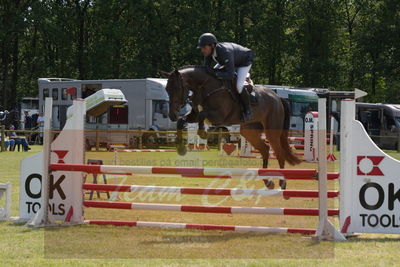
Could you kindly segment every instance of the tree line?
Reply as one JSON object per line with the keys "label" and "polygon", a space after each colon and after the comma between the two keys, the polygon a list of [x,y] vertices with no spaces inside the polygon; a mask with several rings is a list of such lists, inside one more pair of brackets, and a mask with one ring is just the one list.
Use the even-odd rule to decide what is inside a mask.
{"label": "tree line", "polygon": [[236,42],[254,50],[257,55],[252,71],[253,80],[258,83],[307,87],[322,87],[334,90],[352,90],[359,87],[369,93],[367,101],[400,103],[400,1],[394,0],[167,0],[0,0],[1,23],[0,28],[1,56],[0,104],[11,109],[23,96],[34,96],[38,94],[37,77],[63,77],[79,79],[108,79],[158,77],[158,70],[171,70],[182,65],[201,64],[203,59],[196,46],[198,36],[204,32],[213,32],[219,40]]}

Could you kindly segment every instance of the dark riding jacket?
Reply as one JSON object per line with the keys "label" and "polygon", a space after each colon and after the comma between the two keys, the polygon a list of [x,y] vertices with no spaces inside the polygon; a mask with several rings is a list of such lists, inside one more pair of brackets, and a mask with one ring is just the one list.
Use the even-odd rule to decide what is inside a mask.
{"label": "dark riding jacket", "polygon": [[235,43],[227,42],[221,42],[216,44],[216,46],[212,55],[205,57],[204,61],[204,65],[208,67],[212,68],[213,61],[215,61],[222,66],[224,66],[224,71],[215,73],[218,78],[230,80],[234,79],[235,75],[235,68],[240,67],[248,66],[252,64],[254,60],[255,56],[254,52],[251,50]]}

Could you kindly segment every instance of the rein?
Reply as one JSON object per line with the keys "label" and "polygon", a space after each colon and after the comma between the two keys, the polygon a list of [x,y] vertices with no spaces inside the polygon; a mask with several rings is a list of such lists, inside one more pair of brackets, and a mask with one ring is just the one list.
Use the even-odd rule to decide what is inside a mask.
{"label": "rein", "polygon": [[[202,100],[204,100],[211,96],[212,95],[220,91],[222,91],[226,89],[222,84],[222,87],[220,87],[206,94],[205,99]],[[206,77],[208,78],[197,88],[200,89],[205,89],[204,86],[208,81],[209,81],[210,77]]]}

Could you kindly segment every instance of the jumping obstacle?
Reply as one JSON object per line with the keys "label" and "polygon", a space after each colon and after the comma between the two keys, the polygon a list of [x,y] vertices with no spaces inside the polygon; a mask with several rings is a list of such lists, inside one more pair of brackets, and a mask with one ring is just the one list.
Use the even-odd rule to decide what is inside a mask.
{"label": "jumping obstacle", "polygon": [[[313,169],[288,170],[284,169],[263,169],[251,168],[245,169],[232,168],[228,169],[220,168],[161,167],[139,166],[88,165],[87,165],[50,163],[50,168],[55,174],[59,171],[95,173],[129,173],[137,175],[179,175],[193,177],[216,177],[221,174],[227,174],[231,177],[247,177],[252,176],[267,177],[302,179],[302,178],[315,179],[318,173]],[[289,215],[294,216],[319,216],[319,209],[307,208],[268,208],[262,207],[218,206],[183,205],[156,203],[133,203],[127,202],[93,201],[87,200],[83,202],[83,206],[87,208],[150,210],[177,212],[235,214]],[[229,188],[197,188],[162,186],[124,185],[116,185],[82,184],[83,190],[96,190],[118,192],[131,192],[135,193],[148,192],[157,192],[173,194],[181,194],[231,196],[256,195],[267,197],[276,196],[306,198],[319,198],[319,192],[315,190],[276,190]],[[311,229],[293,228],[265,227],[209,225],[191,224],[192,229],[213,230],[224,230],[270,232],[286,232],[291,233],[314,234],[315,230]],[[89,220],[84,223],[121,226],[135,226],[185,228],[187,224],[183,224],[156,222],[133,222],[106,220]],[[339,191],[327,191],[327,198],[338,198]],[[337,216],[340,211],[336,209],[329,209],[326,216]],[[338,173],[330,173],[330,179],[338,179]]]}
{"label": "jumping obstacle", "polygon": [[[190,171],[186,168],[179,168],[124,166],[96,166],[90,170],[83,164],[83,149],[76,149],[81,142],[83,148],[83,127],[84,109],[81,101],[75,101],[69,114],[66,126],[55,141],[50,145],[49,139],[45,139],[48,143],[43,153],[34,155],[23,161],[21,165],[21,196],[20,209],[21,217],[25,215],[29,219],[36,213],[35,217],[31,220],[31,224],[36,226],[53,224],[53,218],[62,221],[66,224],[79,224],[83,223],[175,228],[273,232],[289,232],[314,234],[319,239],[345,240],[343,236],[328,220],[328,216],[333,214],[327,207],[327,199],[335,193],[328,194],[327,187],[328,177],[337,179],[338,174],[327,174],[326,142],[319,142],[319,155],[318,170],[307,170],[300,175],[291,176],[295,170],[283,170],[253,169],[249,172],[257,177],[264,177],[258,175],[270,175],[282,179],[297,178],[318,179],[318,199],[319,205],[318,212],[319,224],[317,230],[309,229],[243,226],[152,222],[133,222],[106,220],[102,221],[96,220],[85,221],[82,215],[84,203],[82,197],[82,191],[85,185],[82,184],[82,172],[91,172],[122,173],[156,175],[161,172],[163,176],[176,175],[195,177],[211,178],[216,175],[220,178],[235,178],[235,174],[243,174],[243,170],[235,170],[229,169],[228,173],[222,174],[216,168],[204,169],[195,168]],[[397,176],[400,170],[400,162],[387,155],[378,148],[368,136],[361,123],[355,120],[355,102],[350,101],[342,101],[341,116],[341,148],[340,192],[339,196],[340,206],[339,212],[340,230],[343,234],[362,233],[400,233],[399,220],[397,214],[400,207],[400,181]],[[41,202],[37,205],[37,199],[32,199],[24,190],[29,189],[34,181],[41,181],[42,193]],[[326,138],[325,109],[323,105],[319,105],[321,119],[318,123],[319,130],[317,135],[319,140]],[[52,173],[52,180],[58,189],[51,200],[48,200],[49,192],[49,174],[48,170]],[[39,209],[41,203],[52,203],[51,214],[47,208]],[[57,207],[62,203],[65,213],[57,213]],[[131,186],[123,190],[145,190],[135,186]],[[168,208],[182,211],[182,204]],[[207,188],[196,188],[197,192],[203,194]],[[167,189],[181,192],[189,188]],[[51,106],[51,99],[46,100],[46,107]],[[58,193],[61,188],[64,195],[63,200]],[[232,194],[236,189],[232,191],[225,191],[224,194]],[[47,113],[51,117],[51,109],[46,109]],[[122,204],[132,208],[132,203]],[[154,190],[163,190],[158,188],[150,188]],[[319,99],[319,103],[323,103],[323,99]],[[50,127],[49,122],[44,125]],[[64,168],[69,168],[67,172]],[[218,191],[209,191],[214,193]]]}
{"label": "jumping obstacle", "polygon": [[[189,178],[199,177],[204,178],[237,178],[260,179],[267,178],[320,180],[322,176],[320,172],[314,169],[270,169],[248,168],[205,168],[171,167],[133,166],[87,165],[83,164],[83,150],[76,150],[75,143],[83,142],[83,117],[81,111],[84,110],[82,101],[75,101],[69,112],[70,116],[64,129],[52,145],[48,144],[49,161],[42,160],[41,164],[47,168],[52,175],[54,181],[65,181],[63,189],[64,199],[56,199],[53,195],[51,215],[47,209],[41,209],[31,221],[31,225],[46,225],[54,223],[53,219],[62,220],[67,224],[78,224],[85,223],[83,215],[83,207],[138,209],[160,210],[180,212],[199,212],[257,214],[311,216],[318,216],[321,222],[325,222],[324,218],[328,216],[337,216],[339,210],[329,210],[323,206],[318,209],[249,207],[221,206],[178,205],[158,203],[139,203],[88,201],[83,201],[81,197],[85,186],[82,182],[82,173],[138,175],[157,175],[168,176],[178,175]],[[196,188],[154,187],[149,188],[139,185],[121,188],[124,190],[164,190],[177,193],[224,195],[234,196],[239,193],[266,196],[272,196],[318,198],[320,203],[325,202],[327,198],[338,197],[338,192],[317,191],[297,190],[258,190],[254,191],[235,188]],[[214,225],[209,227],[202,225],[195,225],[194,227],[206,229],[226,229],[252,231],[315,233],[317,231],[310,229],[242,226],[222,226]],[[330,231],[319,234],[320,239],[329,236],[340,240],[340,233]],[[32,161],[39,160],[42,154],[21,163],[23,167],[28,165],[32,166]],[[171,223],[163,223],[147,222],[147,225],[171,226]],[[57,213],[57,207],[62,204],[66,212],[62,214]],[[102,221],[94,220],[86,223],[98,223],[102,224],[113,223],[110,221]],[[340,176],[336,173],[330,173],[329,178],[336,179]],[[52,106],[51,98],[46,100],[46,106]],[[186,224],[174,224],[179,227],[191,227]],[[48,196],[48,188],[44,187],[42,192]],[[48,179],[47,172],[43,172],[43,179]],[[111,187],[118,192],[118,185],[111,185]],[[75,140],[70,143],[57,140]],[[141,225],[136,222],[130,222],[129,225]],[[68,153],[75,148],[74,153]],[[89,187],[97,185],[85,185]],[[47,216],[43,210],[47,210]],[[327,174],[322,177],[328,178]]]}

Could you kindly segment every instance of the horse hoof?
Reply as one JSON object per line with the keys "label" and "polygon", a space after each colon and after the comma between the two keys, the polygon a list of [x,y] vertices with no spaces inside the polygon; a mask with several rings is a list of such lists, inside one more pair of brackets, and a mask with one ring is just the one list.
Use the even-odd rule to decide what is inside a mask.
{"label": "horse hoof", "polygon": [[183,145],[178,145],[177,148],[177,153],[181,156],[182,156],[186,155],[187,151],[187,147],[186,146],[182,144]]}
{"label": "horse hoof", "polygon": [[264,183],[267,188],[271,190],[274,189],[275,186],[273,181],[271,180],[264,180]]}
{"label": "horse hoof", "polygon": [[[279,183],[281,190],[285,190],[287,186],[287,182],[284,180],[280,180]],[[284,196],[283,198],[286,200],[290,199],[290,197]]]}
{"label": "horse hoof", "polygon": [[284,180],[280,180],[279,183],[280,188],[283,190],[285,190],[287,186],[287,182]]}

